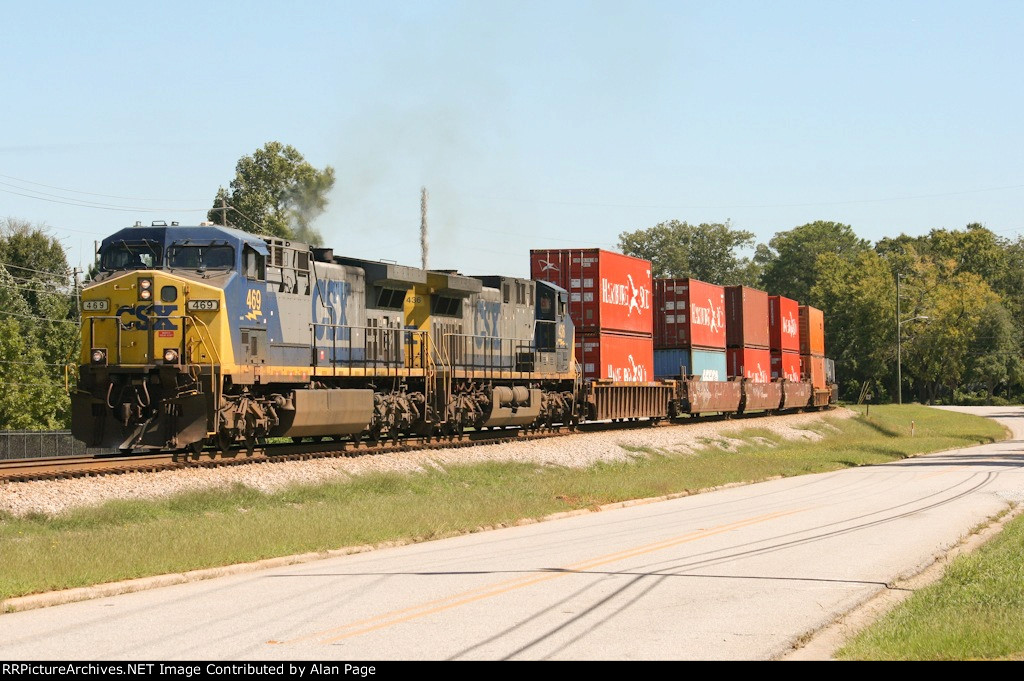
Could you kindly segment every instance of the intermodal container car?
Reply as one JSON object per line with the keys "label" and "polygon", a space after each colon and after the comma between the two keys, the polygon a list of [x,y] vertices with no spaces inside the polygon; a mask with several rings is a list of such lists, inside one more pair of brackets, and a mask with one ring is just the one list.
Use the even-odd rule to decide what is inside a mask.
{"label": "intermodal container car", "polygon": [[653,342],[650,336],[641,336],[609,332],[591,333],[576,333],[575,348],[577,362],[582,366],[584,379],[609,379],[620,382],[646,382],[654,380]]}
{"label": "intermodal container car", "polygon": [[726,345],[725,314],[725,296],[724,287],[689,278],[654,279],[654,338],[655,348],[675,349],[692,347],[715,349],[724,349]]}
{"label": "intermodal container car", "polygon": [[800,342],[799,305],[797,301],[781,296],[769,296],[769,315],[770,349],[774,351],[781,351],[798,353],[800,349]]}
{"label": "intermodal container car", "polygon": [[729,286],[725,287],[727,347],[769,349],[768,293],[745,286]]}
{"label": "intermodal container car", "polygon": [[531,278],[556,283],[569,292],[569,313],[578,331],[589,332],[606,331],[651,335],[653,331],[652,304],[652,278],[650,261],[599,249],[531,250]]}
{"label": "intermodal container car", "polygon": [[801,380],[801,359],[799,353],[793,352],[787,352],[771,351],[771,379],[785,379],[789,381],[798,382]]}
{"label": "intermodal container car", "polygon": [[824,356],[825,352],[824,323],[823,311],[810,306],[804,305],[799,307],[800,337],[800,354],[807,355]]}
{"label": "intermodal container car", "polygon": [[682,378],[689,376],[696,376],[705,381],[727,381],[726,350],[704,350],[696,348],[690,348],[656,349],[654,351],[654,377],[660,379]]}
{"label": "intermodal container car", "polygon": [[771,361],[769,349],[753,348],[729,348],[727,352],[728,373],[729,377],[744,377],[756,382],[771,382]]}

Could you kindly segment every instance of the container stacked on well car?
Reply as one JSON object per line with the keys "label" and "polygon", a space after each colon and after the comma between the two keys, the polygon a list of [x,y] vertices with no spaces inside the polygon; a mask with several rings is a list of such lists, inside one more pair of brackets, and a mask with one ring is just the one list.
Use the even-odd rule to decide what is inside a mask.
{"label": "container stacked on well car", "polygon": [[727,376],[726,363],[725,296],[723,287],[691,278],[655,279],[654,285],[655,317],[654,321],[655,373],[656,378],[677,378],[695,376],[707,381],[725,381]]}
{"label": "container stacked on well car", "polygon": [[551,282],[567,290],[569,294],[569,314],[576,328],[575,354],[585,380],[603,379],[618,382],[647,382],[654,379],[651,265],[649,261],[596,248],[587,249],[531,250],[531,278]]}

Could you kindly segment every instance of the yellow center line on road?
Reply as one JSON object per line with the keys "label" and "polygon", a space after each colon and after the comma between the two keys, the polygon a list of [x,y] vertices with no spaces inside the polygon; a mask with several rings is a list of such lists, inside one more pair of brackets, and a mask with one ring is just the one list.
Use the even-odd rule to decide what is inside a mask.
{"label": "yellow center line on road", "polygon": [[939,476],[969,468],[969,466],[965,465],[959,466],[923,475],[922,475],[920,479],[925,479],[933,477]]}
{"label": "yellow center line on road", "polygon": [[715,527],[710,529],[693,531],[643,546],[627,549],[565,566],[552,573],[536,576],[519,577],[478,587],[449,596],[367,618],[283,642],[289,644],[320,638],[320,643],[331,643],[495,596],[618,561],[658,551],[808,510],[808,508],[769,513]]}

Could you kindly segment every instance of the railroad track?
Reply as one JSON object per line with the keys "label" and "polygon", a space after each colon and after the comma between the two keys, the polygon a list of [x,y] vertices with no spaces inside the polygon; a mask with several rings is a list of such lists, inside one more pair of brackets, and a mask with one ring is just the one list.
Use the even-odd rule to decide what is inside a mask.
{"label": "railroad track", "polygon": [[10,482],[102,476],[132,472],[151,472],[186,468],[217,467],[315,459],[346,456],[373,455],[415,450],[452,448],[509,442],[517,442],[568,435],[573,431],[568,428],[555,428],[542,431],[526,433],[520,430],[468,432],[460,436],[407,438],[373,444],[348,441],[291,443],[276,443],[256,446],[251,454],[244,449],[235,448],[227,452],[208,449],[197,455],[184,451],[124,455],[114,454],[87,456],[32,458],[0,461],[0,482]]}
{"label": "railroad track", "polygon": [[[256,446],[250,455],[244,448],[235,448],[225,452],[208,448],[198,455],[185,451],[125,455],[113,454],[86,456],[0,460],[0,483],[104,476],[133,472],[152,472],[188,468],[208,468],[350,456],[373,455],[416,450],[452,448],[507,443],[566,436],[570,434],[634,428],[645,428],[685,424],[686,420],[640,421],[585,423],[571,428],[564,426],[529,432],[518,429],[474,431],[455,436],[412,437],[377,443],[342,441],[262,444]],[[766,414],[762,412],[747,414],[701,415],[700,420],[755,419]]]}

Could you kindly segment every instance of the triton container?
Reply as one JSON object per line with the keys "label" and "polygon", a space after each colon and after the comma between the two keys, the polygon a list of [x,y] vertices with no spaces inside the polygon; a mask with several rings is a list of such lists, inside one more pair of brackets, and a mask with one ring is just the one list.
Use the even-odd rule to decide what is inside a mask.
{"label": "triton container", "polygon": [[794,300],[781,296],[769,296],[769,315],[770,349],[774,351],[782,351],[798,353],[800,349],[800,343],[799,304]]}
{"label": "triton container", "polygon": [[651,264],[645,260],[599,249],[531,250],[531,278],[552,282],[569,292],[569,313],[578,331],[590,332],[607,331],[651,336],[653,329]]}
{"label": "triton container", "polygon": [[768,296],[766,292],[744,286],[729,286],[725,288],[727,346],[733,348],[769,348]]}
{"label": "triton container", "polygon": [[673,348],[694,347],[714,349],[724,349],[726,345],[725,314],[725,288],[690,278],[654,279],[654,340],[656,348]]}
{"label": "triton container", "polygon": [[604,332],[599,333],[577,333],[575,341],[576,358],[583,370],[583,377],[588,380],[605,379],[620,382],[646,382],[654,380],[654,369],[653,346],[650,337]]}

